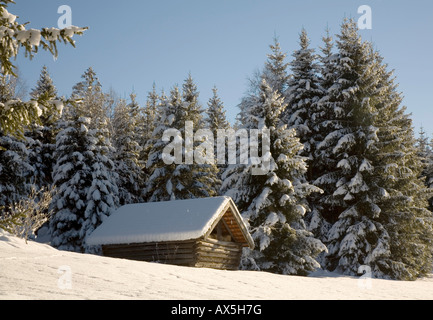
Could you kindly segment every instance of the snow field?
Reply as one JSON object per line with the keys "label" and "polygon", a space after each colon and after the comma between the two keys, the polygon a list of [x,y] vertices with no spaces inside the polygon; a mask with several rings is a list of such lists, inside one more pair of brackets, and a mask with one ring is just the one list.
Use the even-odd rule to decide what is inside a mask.
{"label": "snow field", "polygon": [[150,300],[262,300],[324,299],[331,300],[385,299],[389,300],[400,299],[433,299],[433,276],[412,282],[384,280],[341,276],[331,273],[318,272],[309,277],[285,276],[262,272],[248,271],[224,271],[220,270],[191,268],[109,258],[86,254],[80,254],[57,250],[48,245],[19,239],[0,230],[0,299],[24,300],[29,299],[81,300],[85,299],[98,300],[131,300],[135,299]]}

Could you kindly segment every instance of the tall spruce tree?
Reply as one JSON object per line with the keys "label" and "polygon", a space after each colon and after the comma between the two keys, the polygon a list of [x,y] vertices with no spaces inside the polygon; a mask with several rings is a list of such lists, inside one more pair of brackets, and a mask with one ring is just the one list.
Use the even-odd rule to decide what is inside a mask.
{"label": "tall spruce tree", "polygon": [[53,215],[49,226],[52,245],[62,250],[81,252],[88,250],[85,243],[86,236],[92,232],[115,208],[118,204],[116,178],[114,174],[114,165],[108,156],[110,152],[110,143],[106,136],[107,132],[102,129],[90,129],[91,122],[90,118],[82,117],[79,111],[75,113],[71,107],[70,118],[63,123],[56,139],[56,149],[55,154],[56,164],[53,171],[53,182],[57,189],[51,204]]}
{"label": "tall spruce tree", "polygon": [[181,106],[181,98],[179,89],[176,85],[171,92],[170,97],[166,97],[163,93],[161,96],[160,111],[161,117],[158,122],[150,140],[146,143],[149,149],[148,159],[146,165],[146,169],[149,173],[149,177],[147,180],[147,186],[145,192],[146,199],[151,202],[169,200],[172,198],[172,185],[170,181],[170,175],[174,170],[175,164],[166,165],[163,160],[163,152],[168,142],[162,140],[164,133],[172,128],[176,112]]}
{"label": "tall spruce tree", "polygon": [[369,266],[374,276],[403,279],[411,279],[425,273],[426,265],[431,264],[431,236],[427,235],[431,227],[431,219],[425,208],[426,190],[418,178],[420,163],[414,151],[414,141],[409,118],[399,106],[401,99],[397,93],[388,73],[382,63],[382,59],[372,48],[370,43],[362,41],[357,31],[357,25],[352,19],[343,23],[337,46],[339,51],[335,66],[336,80],[328,90],[327,97],[323,99],[330,110],[332,129],[318,147],[318,156],[315,161],[322,161],[322,168],[326,169],[324,174],[316,180],[316,184],[324,190],[325,194],[320,200],[323,215],[332,226],[327,235],[326,242],[329,252],[326,258],[326,267],[332,270],[337,269],[348,274],[356,274],[361,266]]}
{"label": "tall spruce tree", "polygon": [[156,125],[159,120],[159,110],[160,98],[156,91],[156,87],[154,83],[153,86],[152,91],[148,92],[146,103],[144,107],[141,110],[143,120],[142,139],[141,146],[144,147],[146,143],[152,136],[153,132],[155,129]]}
{"label": "tall spruce tree", "polygon": [[[14,135],[3,131],[0,126],[0,221],[8,214],[8,207],[12,204],[18,202],[27,196],[29,189],[28,177],[32,174],[33,168],[28,161],[29,153],[26,147],[25,142]],[[0,103],[4,104],[15,100],[15,89],[13,76],[0,76]]]}
{"label": "tall spruce tree", "polygon": [[[312,149],[310,152],[312,158],[309,162],[307,174],[307,178],[311,184],[332,166],[332,161],[324,156],[317,150],[318,145],[324,140],[326,136],[338,127],[332,102],[327,101],[329,100],[328,92],[334,84],[336,80],[336,62],[338,55],[333,52],[334,42],[329,30],[330,29],[326,29],[326,35],[322,37],[323,45],[319,59],[319,75],[318,79],[321,92],[318,96],[319,99],[315,102],[314,107],[312,111],[310,120],[311,140],[315,142],[311,145]],[[310,196],[311,211],[307,216],[308,228],[320,239],[325,239],[331,225],[322,215],[323,210],[320,199],[322,195],[315,193]]]}
{"label": "tall spruce tree", "polygon": [[427,200],[431,193],[426,187],[422,175],[423,165],[416,146],[411,117],[406,112],[406,108],[401,106],[402,96],[397,90],[397,85],[392,71],[388,71],[387,67],[379,53],[374,52],[375,62],[379,67],[377,95],[380,99],[376,97],[378,113],[376,125],[378,129],[377,160],[375,176],[379,178],[380,186],[386,190],[386,195],[380,205],[382,211],[380,219],[389,234],[390,242],[390,254],[388,259],[381,270],[385,277],[398,279],[413,280],[430,272],[433,261],[432,252],[433,246],[433,218],[431,212],[427,210]]}
{"label": "tall spruce tree", "polygon": [[[147,198],[151,201],[158,201],[195,198],[212,196],[216,194],[215,186],[218,182],[216,176],[217,170],[215,165],[206,161],[199,163],[198,158],[207,156],[200,153],[197,148],[202,142],[193,137],[197,130],[202,129],[204,124],[202,107],[199,103],[197,88],[189,74],[183,85],[182,94],[176,85],[172,90],[169,99],[163,99],[161,106],[162,113],[160,125],[154,131],[152,146],[149,154],[148,167],[150,174],[148,181]],[[169,141],[163,139],[164,135]]]}
{"label": "tall spruce tree", "polygon": [[[419,136],[417,140],[417,146],[419,149],[419,155],[422,159],[423,167],[424,167],[422,172],[421,177],[425,178],[425,183],[428,188],[433,189],[433,140],[429,139],[423,127],[421,127],[419,132]],[[429,210],[433,212],[433,196],[429,200]]]}
{"label": "tall spruce tree", "polygon": [[[156,141],[156,135],[154,138],[154,133],[161,121],[162,112],[161,111],[161,105],[163,105],[163,100],[166,99],[165,94],[158,95],[156,91],[156,86],[154,82],[153,86],[152,91],[148,92],[146,103],[141,110],[141,116],[143,120],[141,130],[142,133],[138,140],[139,145],[141,148],[139,158],[143,165],[143,177],[144,181],[148,181],[150,174],[150,169],[147,164],[148,162],[150,153],[152,149],[153,145]],[[145,201],[147,195],[146,188],[143,188],[143,192],[142,196]]]}
{"label": "tall spruce tree", "polygon": [[90,128],[96,128],[101,126],[101,124],[106,124],[109,119],[108,115],[109,111],[107,107],[107,97],[102,90],[102,86],[95,72],[92,67],[89,67],[81,77],[83,80],[74,85],[71,97],[78,103],[79,108],[71,111],[73,113],[78,111],[81,116],[91,118]]}
{"label": "tall spruce tree", "polygon": [[250,84],[246,96],[243,97],[238,107],[240,110],[237,121],[244,124],[244,119],[241,118],[245,113],[249,109],[253,106],[257,98],[260,94],[261,83],[263,79],[267,82],[269,86],[283,96],[288,87],[288,82],[290,78],[288,71],[289,63],[285,62],[287,55],[281,51],[280,44],[277,37],[274,37],[273,44],[269,45],[271,52],[267,55],[267,59],[262,70],[255,73],[253,77],[249,80]]}
{"label": "tall spruce tree", "polygon": [[[226,132],[230,129],[230,125],[226,118],[224,106],[221,100],[218,95],[218,91],[216,87],[212,88],[213,94],[208,103],[208,108],[206,112],[207,116],[206,120],[207,124],[207,128],[212,132],[214,139],[214,160],[216,165],[218,169],[218,178],[220,179],[222,173],[227,166],[228,158],[225,153],[224,155],[219,155],[220,161],[218,161],[218,151],[222,153],[222,146],[218,147],[218,143],[224,143],[224,150],[227,150],[227,144],[224,138],[224,141],[218,140],[218,136],[222,131]],[[216,186],[218,193],[220,186]],[[222,159],[224,159],[224,163],[220,163]]]}
{"label": "tall spruce tree", "polygon": [[339,54],[336,64],[336,82],[328,89],[327,105],[333,109],[330,113],[334,122],[333,129],[318,146],[320,155],[319,159],[328,162],[323,166],[327,171],[315,181],[326,193],[321,199],[322,214],[333,225],[328,234],[326,241],[328,246],[327,267],[331,269],[338,269],[349,274],[356,274],[361,265],[369,265],[376,273],[380,268],[380,264],[389,252],[389,235],[378,220],[381,210],[377,203],[385,196],[375,180],[373,159],[374,145],[378,140],[374,117],[377,111],[371,98],[375,92],[376,75],[368,43],[362,41],[358,33],[356,24],[352,21],[344,21],[337,43]]}
{"label": "tall spruce tree", "polygon": [[226,112],[223,103],[218,95],[218,90],[215,86],[212,90],[213,94],[211,98],[209,99],[208,103],[208,107],[206,111],[207,117],[206,122],[207,120],[207,126],[212,132],[215,138],[217,135],[218,129],[222,129],[226,130],[230,128],[230,125],[226,118]]}
{"label": "tall spruce tree", "polygon": [[[190,73],[185,80],[182,87],[183,105],[183,110],[179,115],[175,121],[175,127],[180,128],[180,132],[184,134],[185,138],[185,147],[184,151],[185,157],[185,161],[192,158],[192,152],[194,156],[193,163],[189,165],[186,174],[187,179],[192,179],[187,183],[191,186],[187,196],[196,198],[213,196],[217,194],[219,189],[220,183],[218,176],[218,169],[214,160],[212,149],[214,136],[212,131],[206,128],[206,122],[204,118],[205,110],[199,101],[199,93],[196,85]],[[192,123],[193,131],[194,136],[193,141],[188,142],[188,133],[187,122]],[[184,165],[179,165],[177,170],[185,171]],[[192,148],[187,147],[188,143]]]}
{"label": "tall spruce tree", "polygon": [[[425,168],[423,172],[423,174],[426,178],[426,183],[427,187],[433,190],[433,139],[431,139],[429,143],[430,148],[430,152],[428,152],[427,157],[426,163],[425,164]],[[429,210],[433,212],[433,196],[429,198]]]}
{"label": "tall spruce tree", "polygon": [[86,245],[85,238],[89,235],[103,222],[106,217],[111,215],[114,211],[120,205],[119,201],[118,178],[115,168],[115,164],[111,159],[113,152],[113,148],[109,139],[107,126],[104,127],[102,122],[101,124],[102,128],[93,129],[91,133],[94,137],[94,145],[87,146],[93,153],[91,165],[91,182],[90,186],[87,190],[83,224],[80,231],[80,236],[84,241],[83,248],[85,252],[98,252],[98,248]]}
{"label": "tall spruce tree", "polygon": [[115,149],[114,156],[116,167],[116,171],[119,177],[118,182],[120,206],[131,203],[138,203],[143,201],[142,194],[144,187],[144,164],[140,158],[140,153],[142,149],[139,143],[141,137],[136,133],[139,128],[139,110],[135,101],[135,97],[131,96],[132,100],[130,104],[126,104],[125,100],[120,100],[115,108],[112,122],[114,130],[113,137],[113,144]]}
{"label": "tall spruce tree", "polygon": [[34,123],[30,125],[26,133],[27,147],[29,151],[29,160],[34,169],[31,179],[32,183],[40,189],[44,187],[50,187],[52,183],[51,173],[55,162],[53,158],[53,154],[55,149],[55,140],[58,132],[57,123],[61,115],[63,108],[63,104],[59,99],[57,95],[57,90],[54,85],[46,66],[43,66],[40,77],[35,87],[30,94],[32,98],[37,101],[41,101],[41,105],[44,105],[43,109],[39,118],[39,123]]}
{"label": "tall spruce tree", "polygon": [[306,229],[303,218],[308,209],[308,205],[304,200],[307,195],[321,190],[305,182],[306,165],[305,159],[298,154],[303,147],[293,129],[287,129],[287,125],[281,123],[280,116],[286,107],[284,99],[263,80],[261,87],[261,93],[253,108],[246,110],[242,118],[246,120],[242,129],[258,129],[262,134],[257,150],[265,150],[263,143],[266,135],[264,129],[270,129],[269,141],[270,145],[269,152],[262,156],[262,161],[269,161],[269,169],[259,176],[254,173],[256,165],[251,158],[247,165],[242,163],[229,165],[223,176],[222,192],[232,197],[247,222],[256,246],[254,250],[246,250],[243,257],[242,266],[247,269],[257,269],[276,273],[287,274],[305,275],[320,266],[316,259],[317,255],[326,249],[324,245],[310,233]]}
{"label": "tall spruce tree", "polygon": [[295,51],[293,54],[294,59],[290,64],[292,72],[292,76],[288,83],[288,88],[285,94],[288,106],[282,116],[283,120],[287,123],[289,128],[294,128],[297,134],[304,146],[302,153],[309,159],[308,164],[313,160],[313,155],[317,143],[314,139],[313,125],[312,120],[314,114],[316,114],[317,102],[322,93],[319,82],[318,75],[318,71],[317,58],[313,49],[309,48],[310,41],[304,28],[300,35],[300,49]]}
{"label": "tall spruce tree", "polygon": [[[288,74],[288,68],[289,64],[285,60],[287,56],[286,54],[282,52],[278,39],[275,35],[274,39],[274,43],[270,45],[271,53],[267,55],[268,58],[265,64],[263,72],[262,79],[265,79],[268,84],[272,90],[276,91],[281,94],[286,91],[289,85],[288,83],[290,78]],[[260,82],[258,85],[261,86]]]}

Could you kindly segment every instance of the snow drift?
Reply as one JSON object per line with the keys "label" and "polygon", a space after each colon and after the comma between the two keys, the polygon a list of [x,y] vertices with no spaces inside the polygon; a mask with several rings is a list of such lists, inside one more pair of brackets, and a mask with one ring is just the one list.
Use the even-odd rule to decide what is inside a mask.
{"label": "snow drift", "polygon": [[384,280],[341,276],[331,273],[319,272],[309,277],[286,276],[254,271],[228,271],[182,267],[119,259],[60,251],[48,245],[20,239],[12,236],[0,230],[0,299],[116,299],[215,300],[322,299],[433,299],[433,276],[412,282]]}

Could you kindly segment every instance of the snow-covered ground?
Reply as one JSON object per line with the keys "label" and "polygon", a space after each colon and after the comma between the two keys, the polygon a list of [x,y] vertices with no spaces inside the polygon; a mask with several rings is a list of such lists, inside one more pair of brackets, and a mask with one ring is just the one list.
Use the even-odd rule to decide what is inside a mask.
{"label": "snow-covered ground", "polygon": [[245,271],[227,271],[181,267],[88,255],[59,251],[47,245],[29,241],[27,243],[0,230],[0,299],[149,299],[180,300],[239,300],[300,299],[433,299],[433,276],[412,282],[396,281],[340,276],[324,272],[308,277],[284,276],[261,272]]}

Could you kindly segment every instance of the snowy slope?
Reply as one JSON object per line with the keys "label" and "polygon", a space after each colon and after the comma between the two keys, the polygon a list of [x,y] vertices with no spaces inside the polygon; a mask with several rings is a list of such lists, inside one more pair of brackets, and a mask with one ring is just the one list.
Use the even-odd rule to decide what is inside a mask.
{"label": "snowy slope", "polygon": [[433,276],[413,282],[406,282],[372,279],[365,279],[345,277],[322,273],[312,277],[303,277],[285,276],[253,271],[226,271],[207,269],[198,269],[124,260],[59,251],[47,245],[21,240],[0,231],[0,299],[177,299],[182,300],[201,299],[234,299],[260,300],[271,299],[433,299]]}

